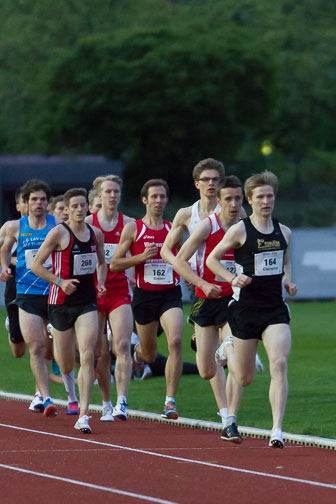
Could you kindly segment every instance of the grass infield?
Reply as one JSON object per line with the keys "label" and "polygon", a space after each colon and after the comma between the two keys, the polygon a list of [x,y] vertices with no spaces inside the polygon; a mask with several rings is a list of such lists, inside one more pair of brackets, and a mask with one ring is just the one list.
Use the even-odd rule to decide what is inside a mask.
{"label": "grass infield", "polygon": [[[336,439],[335,414],[335,393],[332,385],[335,374],[336,351],[334,326],[335,306],[334,302],[292,302],[290,305],[292,320],[291,324],[293,343],[288,365],[289,395],[283,427],[283,431],[300,434]],[[238,424],[263,429],[270,429],[272,425],[270,408],[268,400],[269,375],[267,358],[262,344],[260,342],[258,352],[264,362],[265,372],[256,374],[253,384],[245,389],[238,417]],[[209,384],[196,375],[184,375],[181,380],[177,397],[177,405],[181,416],[214,422],[219,421],[216,404]],[[8,343],[4,323],[6,313],[4,309],[0,309],[0,390],[25,394],[34,394],[34,382],[29,366],[29,358],[26,354],[22,359],[16,359],[12,356]],[[164,402],[165,392],[165,384],[164,377],[158,377],[139,382],[132,380],[129,391],[128,400],[129,407],[133,410],[141,410],[160,413]],[[189,343],[193,328],[185,321],[183,337],[183,361],[195,362],[195,354],[191,349]],[[60,399],[67,399],[63,385],[50,383],[51,396]],[[167,356],[167,347],[165,338],[162,334],[158,339],[158,350]],[[102,404],[99,389],[95,385],[90,402],[96,404]],[[116,398],[115,385],[111,384],[112,400]],[[189,310],[189,305],[184,305],[185,320]]]}

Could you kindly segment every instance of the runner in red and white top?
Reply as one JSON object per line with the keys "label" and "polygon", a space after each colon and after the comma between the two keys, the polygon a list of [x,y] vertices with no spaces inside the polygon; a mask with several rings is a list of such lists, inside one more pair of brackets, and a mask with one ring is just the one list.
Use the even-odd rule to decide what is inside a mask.
{"label": "runner in red and white top", "polygon": [[[87,224],[84,220],[88,212],[87,191],[83,188],[74,188],[67,191],[64,195],[64,200],[69,216],[68,224],[62,223],[51,230],[39,250],[31,267],[32,271],[41,278],[52,284],[50,291],[48,309],[49,320],[53,327],[53,337],[55,352],[60,369],[64,373],[68,373],[74,368],[75,360],[75,345],[77,341],[81,365],[78,376],[78,381],[80,401],[80,413],[79,418],[74,427],[84,433],[91,433],[88,412],[91,391],[94,380],[94,361],[98,330],[97,300],[94,280],[94,276],[97,266],[97,294],[102,297],[107,293],[104,286],[107,270],[104,256],[103,235],[100,230]],[[45,262],[51,253],[53,261],[53,271],[46,269]]]}
{"label": "runner in red and white top", "polygon": [[[142,220],[128,223],[123,230],[119,244],[110,264],[111,271],[119,271],[135,266],[136,285],[133,296],[132,307],[140,343],[136,348],[134,356],[136,363],[143,362],[151,363],[155,361],[157,350],[157,330],[160,321],[167,338],[169,355],[166,366],[166,397],[163,416],[168,419],[178,419],[178,414],[175,402],[175,398],[182,370],[182,338],[183,320],[181,294],[178,275],[173,271],[172,266],[161,259],[160,253],[164,240],[170,229],[170,223],[163,220],[163,213],[168,201],[169,189],[166,181],[159,179],[151,179],[145,183],[141,191],[142,201],[146,207],[146,213]],[[127,253],[132,254],[125,257]]]}
{"label": "runner in red and white top", "polygon": [[[223,362],[217,364],[215,357],[216,350],[219,346],[220,340],[231,334],[228,319],[227,307],[232,295],[232,286],[212,273],[206,265],[207,258],[215,246],[221,241],[229,227],[239,221],[243,200],[243,191],[242,184],[236,176],[227,176],[217,191],[217,201],[221,208],[220,212],[212,215],[200,222],[188,239],[183,245],[173,262],[174,269],[189,282],[196,286],[196,300],[192,307],[189,320],[195,327],[195,331],[197,347],[197,363],[200,375],[204,379],[210,380],[219,375],[219,366],[224,377],[225,384],[225,374],[223,368]],[[226,387],[227,395],[231,397],[231,405],[233,411],[225,411],[230,415],[237,414],[241,396],[242,388],[229,372]],[[226,265],[229,270],[235,273],[235,264],[233,251],[229,250],[221,259],[221,263]],[[193,270],[188,261],[196,251],[197,275]],[[239,436],[237,442],[242,441]],[[222,410],[220,416],[224,415]]]}
{"label": "runner in red and white top", "polygon": [[[112,421],[116,418],[127,421],[127,396],[132,370],[132,362],[130,348],[133,325],[133,317],[131,307],[131,299],[126,271],[112,272],[109,267],[105,284],[107,291],[107,296],[98,300],[99,326],[99,337],[97,349],[97,355],[96,376],[102,393],[103,405],[102,421]],[[121,197],[122,179],[115,175],[100,176],[94,180],[93,185],[102,203],[101,209],[86,218],[86,222],[99,228],[104,236],[105,262],[109,265],[119,242],[121,234],[125,225],[134,220],[118,211],[118,207]],[[111,363],[108,340],[105,331],[107,319],[111,328],[112,340],[112,350],[116,358],[115,369],[115,377],[117,393],[116,405],[113,409],[110,395],[111,373]]]}

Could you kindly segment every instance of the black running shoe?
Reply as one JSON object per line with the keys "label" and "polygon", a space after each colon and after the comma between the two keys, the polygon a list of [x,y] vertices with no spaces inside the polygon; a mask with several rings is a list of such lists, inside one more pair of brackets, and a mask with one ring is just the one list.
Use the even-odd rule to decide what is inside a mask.
{"label": "black running shoe", "polygon": [[221,435],[221,439],[223,440],[230,441],[234,443],[238,444],[242,443],[243,439],[241,435],[239,434],[237,426],[235,423],[234,423],[229,426],[224,428]]}
{"label": "black running shoe", "polygon": [[196,342],[196,338],[195,334],[193,334],[190,341],[190,345],[193,351],[194,350],[196,353],[197,349]]}

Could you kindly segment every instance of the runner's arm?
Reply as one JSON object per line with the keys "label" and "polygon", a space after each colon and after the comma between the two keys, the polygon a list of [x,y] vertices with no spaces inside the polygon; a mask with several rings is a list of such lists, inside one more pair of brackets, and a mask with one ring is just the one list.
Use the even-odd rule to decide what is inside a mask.
{"label": "runner's arm", "polygon": [[174,256],[173,266],[174,270],[179,274],[187,281],[202,289],[205,294],[209,297],[217,297],[221,291],[221,287],[205,281],[193,271],[188,261],[203,243],[205,242],[209,235],[210,231],[210,223],[209,219],[205,219],[204,221],[200,222],[193,232],[183,245],[175,258]]}
{"label": "runner's arm", "polygon": [[251,278],[243,274],[237,276],[232,274],[228,269],[221,264],[220,260],[228,250],[238,248],[244,243],[246,236],[245,226],[244,226],[243,222],[239,222],[228,229],[223,238],[208,256],[206,264],[210,270],[225,281],[236,287],[244,287],[253,281]]}
{"label": "runner's arm", "polygon": [[121,235],[119,243],[112,258],[110,265],[110,269],[112,272],[121,271],[129,268],[136,265],[144,262],[148,259],[154,257],[157,253],[157,247],[153,244],[145,248],[144,252],[140,254],[134,255],[129,255],[125,257],[129,251],[135,239],[137,231],[137,227],[135,222],[129,222],[124,228]]}
{"label": "runner's arm", "polygon": [[182,243],[184,230],[186,228],[185,223],[186,218],[185,217],[186,209],[180,209],[177,213],[173,221],[172,226],[165,240],[161,249],[160,255],[167,263],[172,264],[175,258],[175,256],[172,251],[172,249],[176,244],[179,248]]}
{"label": "runner's arm", "polygon": [[295,296],[297,293],[297,288],[296,284],[292,283],[292,271],[290,257],[290,250],[291,238],[292,234],[289,228],[280,224],[281,230],[287,242],[287,248],[284,255],[284,269],[283,284],[286,290],[290,296]]}

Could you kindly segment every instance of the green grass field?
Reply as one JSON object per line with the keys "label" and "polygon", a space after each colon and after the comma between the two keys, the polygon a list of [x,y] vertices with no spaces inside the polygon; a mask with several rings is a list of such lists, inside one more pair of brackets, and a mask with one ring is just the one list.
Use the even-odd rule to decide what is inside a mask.
{"label": "green grass field", "polygon": [[[289,394],[283,430],[292,433],[319,436],[336,439],[335,413],[335,390],[332,385],[335,378],[336,348],[335,319],[335,304],[330,302],[291,303],[293,345],[288,368]],[[268,398],[269,376],[267,359],[261,343],[258,351],[265,365],[265,373],[257,373],[253,384],[244,391],[238,418],[239,425],[268,429],[272,428],[271,413]],[[180,415],[184,417],[214,421],[219,421],[216,405],[209,384],[196,375],[182,376],[178,392],[177,403]],[[7,334],[4,327],[5,309],[0,309],[0,320],[1,335],[0,342],[0,390],[28,394],[32,394],[34,390],[34,381],[29,368],[29,360],[27,355],[22,359],[13,359],[7,340]],[[128,402],[130,408],[160,413],[164,401],[165,385],[163,376],[139,382],[132,380],[129,391]],[[195,354],[190,348],[189,344],[192,328],[185,322],[183,360],[195,363]],[[54,398],[66,399],[64,386],[50,383],[51,393]],[[164,354],[168,354],[164,335],[158,339],[159,351]],[[91,403],[101,404],[99,389],[95,386],[93,391]],[[115,400],[115,388],[112,384],[112,399]],[[190,307],[186,305],[184,311],[186,316]]]}

